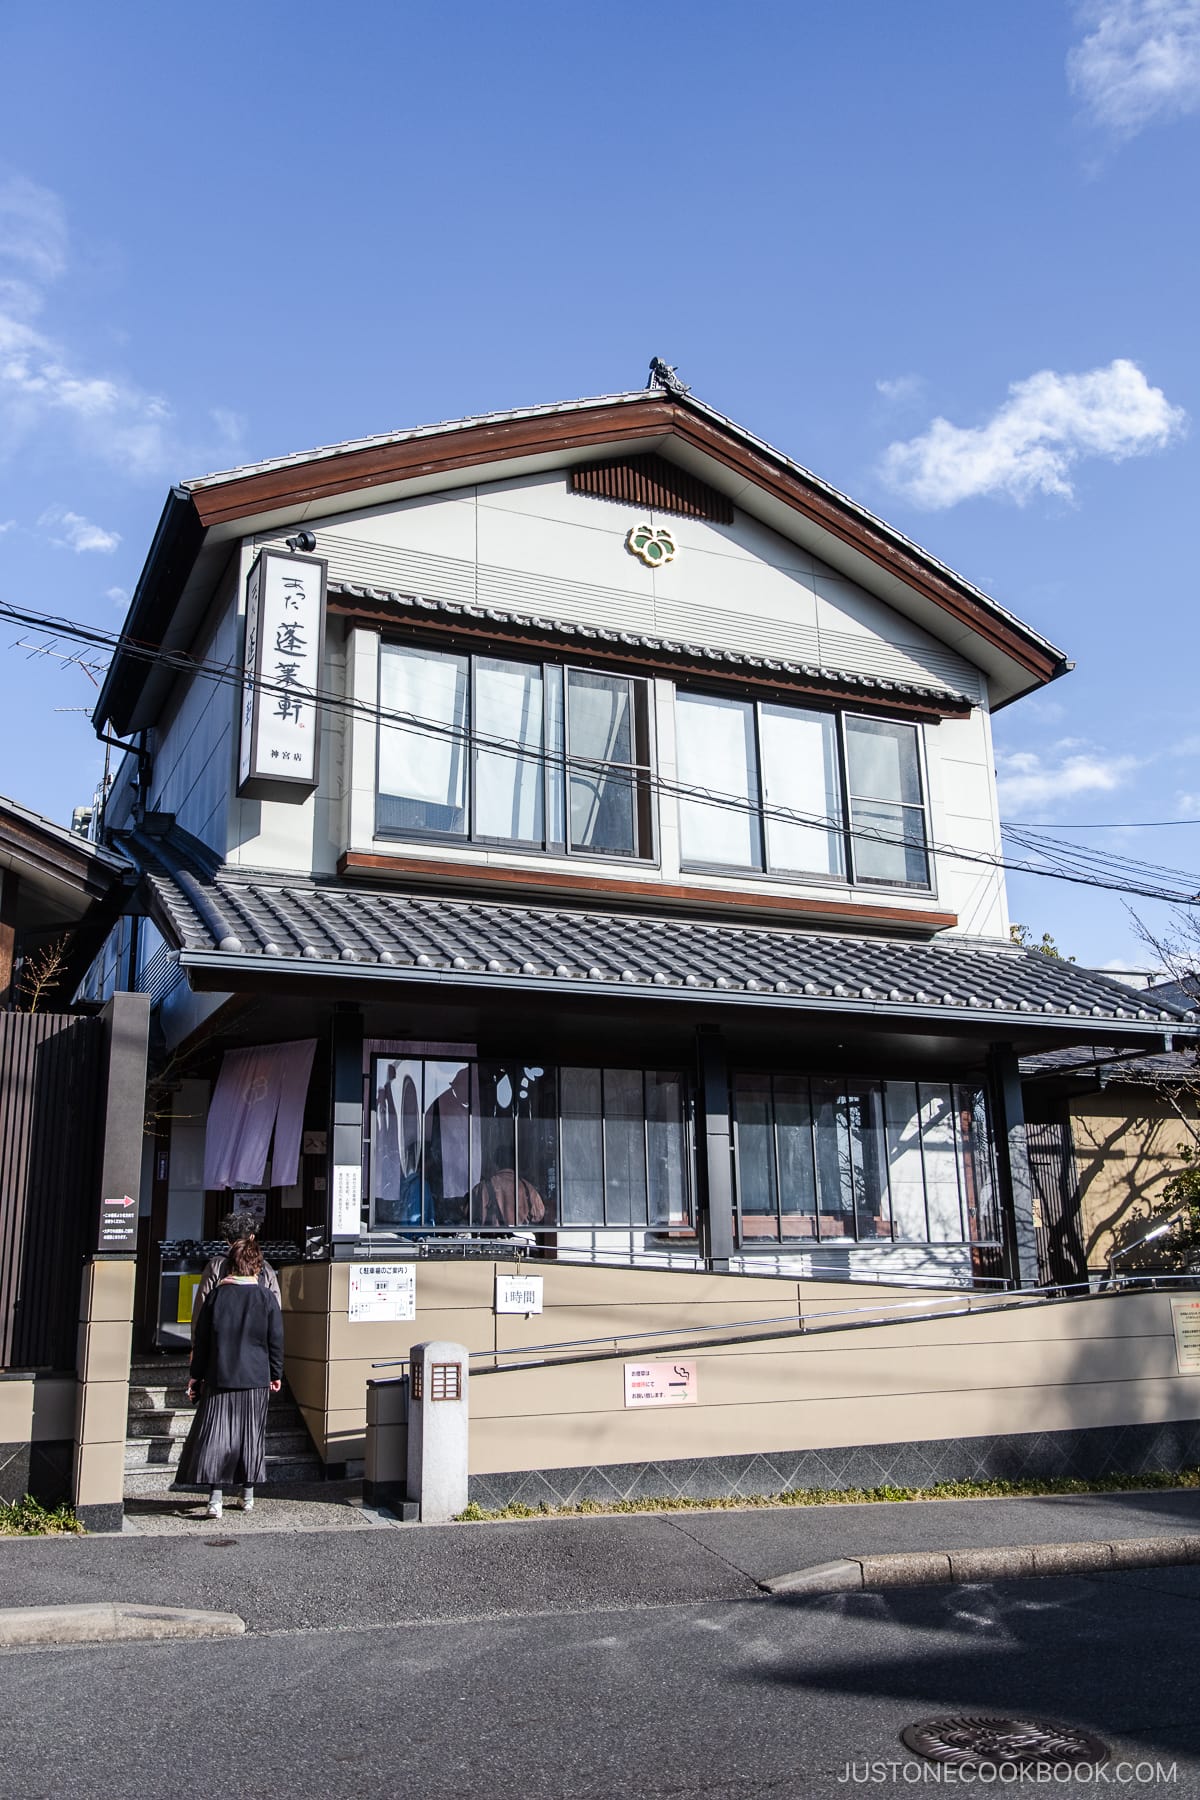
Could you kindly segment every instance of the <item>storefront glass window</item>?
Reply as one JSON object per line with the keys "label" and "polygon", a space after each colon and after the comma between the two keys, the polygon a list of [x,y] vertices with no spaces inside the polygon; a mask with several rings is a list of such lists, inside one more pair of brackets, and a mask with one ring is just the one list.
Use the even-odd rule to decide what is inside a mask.
{"label": "storefront glass window", "polygon": [[378,784],[378,824],[380,830],[461,835],[467,833],[467,763],[468,659],[390,645],[380,664],[380,704],[383,709],[402,716],[380,732]]}
{"label": "storefront glass window", "polygon": [[371,1182],[373,1228],[413,1231],[481,1229],[552,1230],[559,1225],[688,1228],[691,1219],[690,1156],[687,1134],[685,1078],[679,1072],[551,1067],[527,1061],[448,1061],[379,1056],[374,1059]]}
{"label": "storefront glass window", "polygon": [[818,1237],[822,1242],[998,1243],[999,1227],[986,1105],[982,1089],[972,1084],[861,1081],[745,1073],[734,1081],[738,1215],[743,1243]]}

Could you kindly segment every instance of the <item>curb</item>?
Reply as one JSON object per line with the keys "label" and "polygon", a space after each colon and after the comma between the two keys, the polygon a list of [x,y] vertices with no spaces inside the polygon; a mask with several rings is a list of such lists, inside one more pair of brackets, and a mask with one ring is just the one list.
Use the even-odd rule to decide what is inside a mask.
{"label": "curb", "polygon": [[818,1594],[1102,1572],[1200,1563],[1200,1534],[928,1552],[906,1552],[835,1559],[759,1582],[760,1590],[771,1595]]}
{"label": "curb", "polygon": [[119,1603],[95,1603],[0,1609],[0,1650],[39,1646],[109,1643],[149,1640],[210,1638],[240,1636],[246,1631],[245,1621],[235,1614],[193,1609]]}

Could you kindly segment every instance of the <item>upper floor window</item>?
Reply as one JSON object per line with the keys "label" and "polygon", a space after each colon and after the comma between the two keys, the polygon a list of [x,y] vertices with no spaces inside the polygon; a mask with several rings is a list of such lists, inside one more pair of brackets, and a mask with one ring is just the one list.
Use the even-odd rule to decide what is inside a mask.
{"label": "upper floor window", "polygon": [[380,709],[376,826],[379,834],[447,837],[596,855],[647,858],[653,851],[648,683],[639,678],[482,656],[469,656],[385,643],[380,656]]}
{"label": "upper floor window", "polygon": [[930,886],[925,807],[917,726],[889,721],[695,693],[678,693],[676,711],[678,774],[684,792],[680,804],[681,856],[685,865],[755,870],[921,888]]}

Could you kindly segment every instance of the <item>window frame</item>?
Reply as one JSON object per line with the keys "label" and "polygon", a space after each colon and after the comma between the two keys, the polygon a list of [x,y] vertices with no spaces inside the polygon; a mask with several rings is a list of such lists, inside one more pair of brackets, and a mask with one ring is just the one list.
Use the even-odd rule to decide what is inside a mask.
{"label": "window frame", "polygon": [[[501,648],[479,649],[383,637],[377,661],[373,839],[512,851],[524,854],[598,860],[607,863],[656,867],[659,861],[660,834],[655,792],[657,765],[653,676],[596,668],[572,661],[504,654]],[[466,828],[463,832],[380,824],[382,739],[386,728],[382,691],[386,655],[389,650],[420,650],[431,656],[466,659],[467,693],[464,751]],[[477,767],[481,749],[475,727],[477,666],[482,662],[511,664],[538,670],[542,686],[542,747],[529,755],[541,764],[542,839],[487,834],[477,830]],[[646,763],[599,762],[587,757],[573,758],[570,751],[569,692],[571,672],[613,676],[640,686]],[[574,845],[571,840],[570,793],[571,769],[576,762],[583,768],[630,770],[635,840],[645,835],[646,843],[627,852]],[[553,670],[561,679],[562,745],[552,744]],[[631,689],[631,741],[635,751],[639,688]],[[561,801],[561,818],[555,817],[555,800]]]}
{"label": "window frame", "polygon": [[[774,696],[723,692],[714,688],[689,684],[675,687],[675,703],[690,696],[752,707],[757,805],[754,816],[758,850],[757,864],[736,864],[689,858],[684,850],[682,825],[680,829],[680,870],[686,873],[715,874],[784,883],[826,886],[849,890],[860,888],[937,896],[936,865],[931,829],[931,806],[925,735],[921,721],[894,718],[848,706],[804,704]],[[841,848],[842,873],[788,869],[771,863],[769,823],[766,812],[761,712],[766,706],[834,719],[833,745],[837,760],[836,781],[841,817],[835,833]],[[901,802],[902,809],[921,813],[927,879],[922,883],[862,876],[857,871],[846,725],[852,719],[880,720],[915,732],[918,779],[922,796],[920,806]],[[677,756],[676,780],[682,785],[684,779]],[[677,804],[682,807],[687,795],[679,794]],[[869,797],[858,795],[856,800],[870,804]]]}
{"label": "window frame", "polygon": [[[867,1076],[850,1072],[826,1075],[819,1072],[743,1067],[731,1072],[729,1081],[732,1140],[735,1243],[738,1255],[799,1255],[821,1250],[885,1250],[892,1249],[994,1251],[1003,1247],[1004,1221],[997,1190],[998,1165],[990,1099],[983,1081],[952,1073],[936,1077],[901,1074]],[[889,1171],[884,1167],[884,1196],[890,1235],[866,1238],[858,1234],[858,1204],[842,1209],[855,1223],[854,1235],[823,1235],[815,1084],[822,1080],[836,1086],[837,1131],[840,1138],[848,1094],[857,1089],[878,1088],[882,1100],[881,1119],[886,1144],[886,1088],[889,1082],[915,1087],[919,1117],[924,1105],[922,1089],[948,1087],[951,1097],[954,1156],[961,1236],[955,1239],[930,1235],[930,1197],[924,1130],[918,1136],[926,1236],[899,1236]],[[770,1162],[775,1204],[773,1210],[748,1216],[775,1222],[775,1236],[744,1231],[741,1130],[737,1085],[744,1079],[767,1084],[770,1109]],[[803,1081],[807,1088],[815,1203],[811,1213],[784,1213],[778,1115],[775,1094],[777,1081]],[[986,1166],[992,1193],[994,1235],[974,1236],[961,1107],[957,1104],[959,1092],[983,1093],[987,1117]],[[788,1217],[812,1217],[813,1235],[783,1233],[783,1221]],[[859,1166],[852,1135],[847,1126],[852,1172]]]}
{"label": "window frame", "polygon": [[[699,1230],[698,1178],[696,1165],[695,1082],[685,1065],[656,1068],[610,1061],[598,1063],[570,1060],[544,1063],[545,1074],[552,1078],[557,1189],[555,1218],[539,1226],[513,1226],[515,1233],[552,1234],[615,1232],[661,1238],[697,1240]],[[468,1170],[472,1167],[477,1148],[476,1132],[483,1115],[477,1108],[480,1087],[479,1068],[495,1064],[521,1064],[526,1058],[518,1055],[438,1054],[373,1049],[363,1082],[369,1111],[364,1188],[369,1222],[363,1229],[373,1237],[406,1238],[465,1233],[485,1238],[495,1230],[468,1220],[467,1225],[425,1223],[423,1197],[427,1151],[425,1070],[429,1064],[457,1063],[470,1068],[471,1107],[469,1111]],[[386,1063],[420,1062],[422,1069],[420,1148],[416,1172],[422,1197],[422,1222],[411,1226],[376,1221],[377,1196],[375,1189],[380,1152],[378,1134],[379,1066]],[[600,1074],[600,1189],[604,1218],[580,1221],[564,1218],[564,1189],[562,1078],[563,1070],[594,1069]],[[610,1219],[608,1119],[625,1117],[606,1110],[607,1075],[623,1072],[641,1077],[641,1126],[645,1219]],[[682,1217],[656,1221],[651,1216],[651,1127],[656,1123],[649,1110],[649,1079],[652,1075],[679,1080],[683,1197]],[[520,1136],[514,1129],[514,1174],[521,1178]]]}

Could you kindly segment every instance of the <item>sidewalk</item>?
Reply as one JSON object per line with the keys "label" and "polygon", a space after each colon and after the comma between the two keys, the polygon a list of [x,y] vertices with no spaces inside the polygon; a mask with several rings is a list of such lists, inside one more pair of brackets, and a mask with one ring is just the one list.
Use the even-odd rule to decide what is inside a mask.
{"label": "sidewalk", "polygon": [[[0,1590],[6,1607],[109,1601],[210,1608],[243,1616],[249,1631],[372,1627],[419,1620],[464,1619],[738,1600],[766,1605],[757,1583],[808,1565],[859,1554],[1179,1535],[1200,1530],[1200,1491],[836,1506],[757,1511],[606,1516],[436,1527],[388,1525],[340,1496],[335,1500],[268,1499],[247,1518],[232,1511],[221,1521],[177,1520],[168,1530],[79,1538],[0,1540]],[[308,1505],[319,1506],[329,1525],[296,1524]]]}

